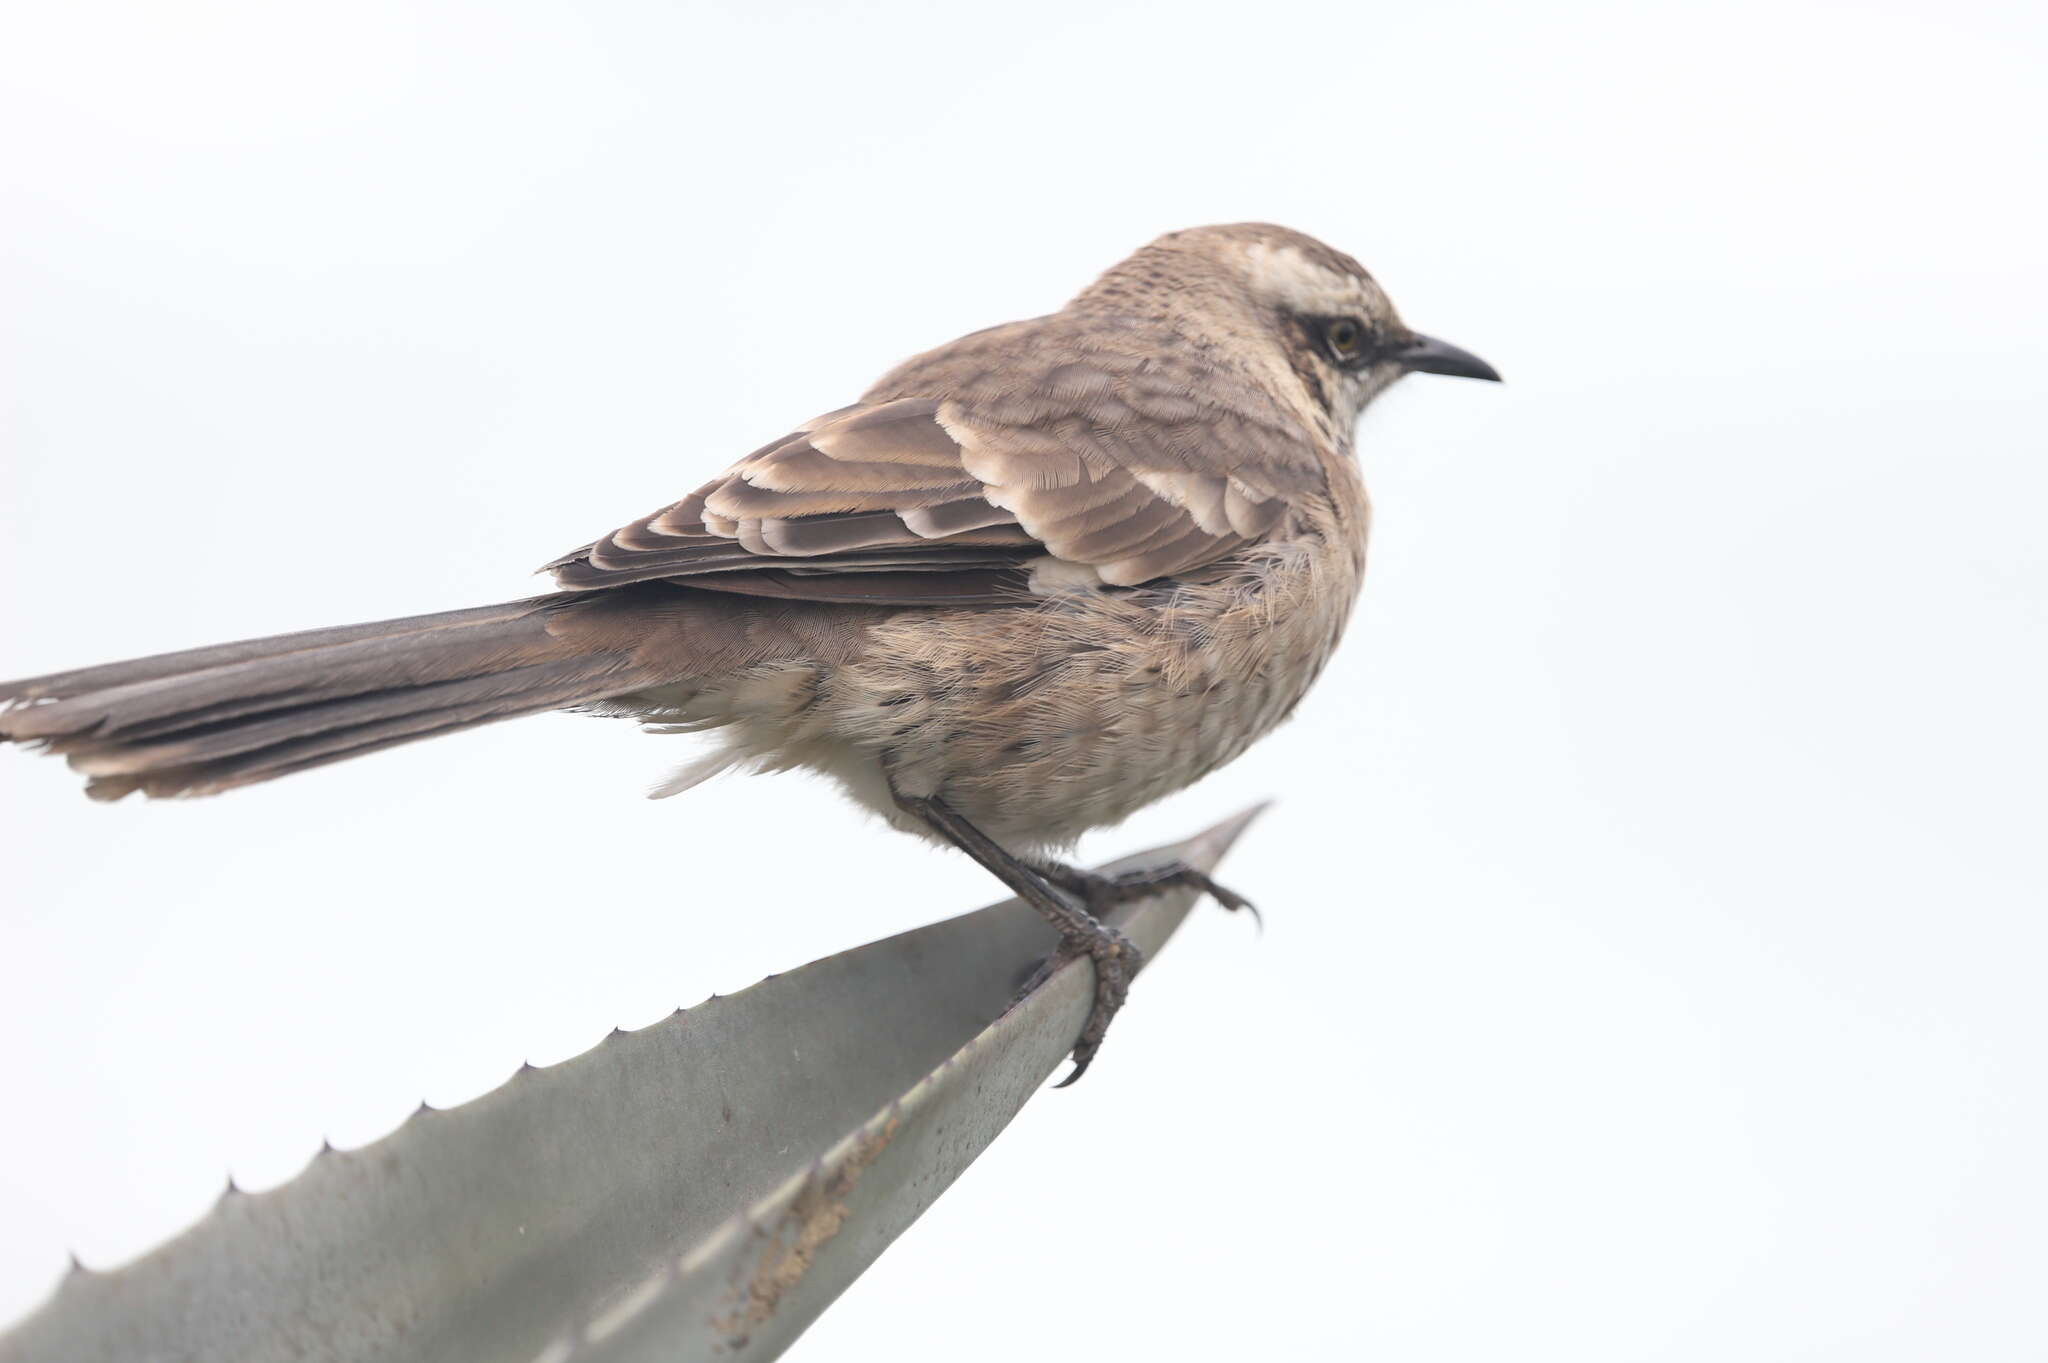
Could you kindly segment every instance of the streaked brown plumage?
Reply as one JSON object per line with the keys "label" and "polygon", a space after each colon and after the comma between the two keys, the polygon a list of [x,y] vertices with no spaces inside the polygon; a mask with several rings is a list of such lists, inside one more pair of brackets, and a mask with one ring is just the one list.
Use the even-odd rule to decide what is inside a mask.
{"label": "streaked brown plumage", "polygon": [[1103,1005],[1076,1055],[1084,1066],[1121,996],[1129,949],[1085,911],[1135,893],[1026,865],[1229,761],[1291,710],[1334,649],[1361,582],[1369,507],[1350,448],[1354,419],[1375,394],[1412,369],[1495,378],[1475,357],[1411,333],[1357,262],[1286,228],[1248,224],[1171,233],[1114,268],[1056,314],[975,333],[904,363],[860,399],[749,455],[693,494],[552,563],[559,593],[501,606],[193,650],[0,686],[0,736],[66,754],[95,797],[205,795],[425,737],[544,709],[577,708],[635,717],[663,731],[720,730],[719,746],[664,789],[670,794],[732,765],[822,770],[898,827],[962,846],[1056,920],[1069,947],[1096,956]]}

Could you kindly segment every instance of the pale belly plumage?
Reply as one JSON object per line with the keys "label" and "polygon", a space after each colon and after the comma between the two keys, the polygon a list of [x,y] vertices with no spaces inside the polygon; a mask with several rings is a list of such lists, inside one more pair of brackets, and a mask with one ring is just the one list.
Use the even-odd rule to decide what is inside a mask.
{"label": "pale belly plumage", "polygon": [[674,793],[732,766],[815,769],[838,780],[852,797],[905,831],[930,835],[896,808],[893,795],[938,796],[1011,850],[1025,853],[1063,848],[1089,829],[1110,825],[1235,758],[1290,713],[1333,652],[1356,596],[1363,553],[1340,553],[1304,541],[1263,546],[1217,581],[1123,592],[1061,591],[1034,609],[999,612],[1005,627],[991,630],[989,611],[928,611],[874,627],[861,658],[838,667],[773,666],[710,682],[689,698],[680,728],[719,728],[719,748],[680,774],[662,793]]}

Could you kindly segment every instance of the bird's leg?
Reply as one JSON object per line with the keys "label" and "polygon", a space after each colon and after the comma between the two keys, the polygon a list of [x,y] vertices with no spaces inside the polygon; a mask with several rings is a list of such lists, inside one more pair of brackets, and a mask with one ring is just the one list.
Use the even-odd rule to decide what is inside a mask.
{"label": "bird's leg", "polygon": [[1228,911],[1245,910],[1262,929],[1264,920],[1250,900],[1217,883],[1205,872],[1182,861],[1170,861],[1158,865],[1108,874],[1099,873],[1056,862],[1038,862],[1035,867],[1052,884],[1076,896],[1097,916],[1115,907],[1149,898],[1170,888],[1189,888],[1208,895]]}
{"label": "bird's leg", "polygon": [[1096,982],[1094,1007],[1072,1053],[1075,1069],[1056,1087],[1065,1087],[1077,1081],[1093,1061],[1110,1021],[1126,1000],[1130,980],[1143,963],[1143,953],[1121,932],[1105,923],[1051,882],[1040,870],[1014,856],[940,799],[897,795],[897,804],[944,839],[977,861],[1050,922],[1059,934],[1060,944],[1052,962],[1022,991],[1028,993],[1056,963],[1086,955],[1093,961]]}

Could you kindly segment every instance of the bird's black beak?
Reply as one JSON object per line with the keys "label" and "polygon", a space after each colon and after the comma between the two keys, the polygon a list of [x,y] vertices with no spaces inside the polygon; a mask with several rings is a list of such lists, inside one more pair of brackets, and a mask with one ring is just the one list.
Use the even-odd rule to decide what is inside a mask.
{"label": "bird's black beak", "polygon": [[1502,377],[1490,364],[1472,353],[1449,343],[1418,334],[1389,357],[1408,371],[1457,376],[1500,382]]}

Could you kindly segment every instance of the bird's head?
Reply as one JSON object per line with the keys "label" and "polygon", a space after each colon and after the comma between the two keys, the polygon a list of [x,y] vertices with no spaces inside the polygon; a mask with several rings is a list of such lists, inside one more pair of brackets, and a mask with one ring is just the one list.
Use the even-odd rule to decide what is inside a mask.
{"label": "bird's head", "polygon": [[1402,321],[1387,294],[1356,260],[1302,233],[1270,224],[1249,223],[1192,228],[1161,237],[1110,271],[1081,300],[1148,304],[1171,313],[1181,328],[1282,361],[1300,382],[1315,412],[1344,436],[1371,399],[1408,373],[1431,373],[1499,381],[1501,376],[1477,355],[1414,331]]}

